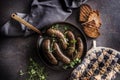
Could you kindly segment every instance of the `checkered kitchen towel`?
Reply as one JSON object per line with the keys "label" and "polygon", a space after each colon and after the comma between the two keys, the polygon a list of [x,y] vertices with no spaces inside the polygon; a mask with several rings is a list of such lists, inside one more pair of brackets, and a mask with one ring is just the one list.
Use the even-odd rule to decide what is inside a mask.
{"label": "checkered kitchen towel", "polygon": [[91,49],[91,50],[87,52],[87,54],[81,64],[72,72],[70,80],[113,80],[115,79],[115,75],[116,73],[120,73],[120,52],[119,52],[115,50],[110,48],[101,47],[97,47],[93,49]]}

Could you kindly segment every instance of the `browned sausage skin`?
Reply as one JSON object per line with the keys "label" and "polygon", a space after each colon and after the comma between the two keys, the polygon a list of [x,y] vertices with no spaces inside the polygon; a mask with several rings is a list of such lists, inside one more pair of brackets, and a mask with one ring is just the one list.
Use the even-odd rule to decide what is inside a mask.
{"label": "browned sausage skin", "polygon": [[47,34],[54,37],[57,37],[60,41],[63,48],[64,49],[68,48],[67,47],[67,42],[62,32],[58,31],[60,30],[52,29],[51,28],[47,30]]}
{"label": "browned sausage skin", "polygon": [[75,56],[74,55],[74,59],[78,58],[82,58],[81,57],[83,53],[83,46],[84,48],[83,43],[80,37],[78,37],[77,40],[77,52]]}
{"label": "browned sausage skin", "polygon": [[57,43],[54,43],[53,46],[55,53],[55,54],[58,58],[60,60],[66,64],[69,64],[70,63],[70,59],[63,54],[60,49]]}
{"label": "browned sausage skin", "polygon": [[68,46],[67,51],[68,56],[73,56],[73,54],[75,50],[75,46],[76,42],[74,34],[70,31],[66,31],[65,34],[66,32],[66,36],[68,39],[68,44],[69,42]]}
{"label": "browned sausage skin", "polygon": [[50,40],[48,39],[46,39],[43,41],[42,48],[45,53],[45,56],[48,58],[50,63],[56,65],[58,62],[50,50]]}

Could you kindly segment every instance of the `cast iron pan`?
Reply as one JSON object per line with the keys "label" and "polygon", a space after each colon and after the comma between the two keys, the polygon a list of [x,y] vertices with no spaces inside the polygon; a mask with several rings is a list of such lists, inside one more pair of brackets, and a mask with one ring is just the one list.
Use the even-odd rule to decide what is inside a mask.
{"label": "cast iron pan", "polygon": [[48,60],[48,58],[47,60],[44,54],[44,50],[42,48],[42,44],[44,39],[48,38],[52,38],[50,37],[46,34],[46,31],[50,28],[51,28],[55,25],[59,25],[58,30],[59,30],[63,33],[66,27],[68,31],[72,31],[74,33],[75,37],[80,37],[83,43],[83,51],[81,59],[82,60],[86,53],[87,49],[87,45],[85,36],[81,30],[76,26],[70,23],[66,22],[60,22],[54,23],[48,26],[45,26],[41,31],[39,30],[35,27],[24,20],[15,14],[12,14],[11,17],[16,20],[23,24],[27,27],[31,29],[41,35],[38,37],[37,44],[38,53],[37,53],[39,58],[43,63],[44,64],[50,68],[54,70],[65,70],[63,68],[64,64],[60,61],[59,60],[57,65],[52,65]]}
{"label": "cast iron pan", "polygon": [[[45,27],[42,31],[42,33],[44,33],[41,37],[40,35],[37,42],[38,54],[38,55],[41,60],[45,65],[54,70],[63,70],[63,64],[59,61],[60,62],[56,65],[52,65],[46,58],[44,54],[44,52],[42,48],[42,43],[44,39],[49,38],[51,38],[47,35],[46,34],[47,29],[48,29],[55,25],[59,25],[59,29],[61,32],[65,30],[62,30],[66,27],[64,26],[67,26],[68,30],[72,31],[76,37],[80,37],[82,40],[84,46],[83,51],[82,58],[81,58],[82,60],[85,55],[87,50],[87,48],[86,39],[84,34],[83,33],[79,28],[72,24],[67,22],[56,22],[58,23],[54,23],[50,25]],[[70,69],[69,67],[68,69]]]}

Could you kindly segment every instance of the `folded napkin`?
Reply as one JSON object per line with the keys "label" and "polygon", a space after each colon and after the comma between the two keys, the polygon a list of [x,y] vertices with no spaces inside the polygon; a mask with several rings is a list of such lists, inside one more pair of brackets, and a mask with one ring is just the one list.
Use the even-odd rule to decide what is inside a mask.
{"label": "folded napkin", "polygon": [[84,59],[80,65],[72,72],[70,80],[114,80],[116,76],[115,75],[116,73],[120,73],[120,52],[117,51],[113,49],[104,47],[95,47],[93,48],[87,52],[87,53]]}
{"label": "folded napkin", "polygon": [[[30,23],[39,29],[43,28],[43,27],[55,22],[62,21],[64,21],[72,12],[72,8],[76,8],[80,6],[81,4],[86,2],[86,0],[33,0],[32,4],[31,5],[31,10],[30,14],[18,13],[16,14],[19,16],[26,20],[26,21]],[[9,21],[5,24],[4,24],[0,30],[0,32],[2,35],[11,36],[22,36],[22,35],[26,36],[32,34],[30,33],[34,33],[28,29],[23,25],[19,23],[18,22],[11,19],[10,21]]]}

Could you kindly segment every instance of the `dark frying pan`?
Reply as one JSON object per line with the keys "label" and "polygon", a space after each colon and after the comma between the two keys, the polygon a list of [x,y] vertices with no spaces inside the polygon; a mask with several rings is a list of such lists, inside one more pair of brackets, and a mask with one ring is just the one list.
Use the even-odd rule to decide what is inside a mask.
{"label": "dark frying pan", "polygon": [[[63,26],[69,26],[68,30],[72,31],[72,33],[73,31],[76,37],[79,36],[80,36],[83,42],[84,48],[82,58],[85,56],[87,48],[86,39],[84,35],[80,29],[74,25],[67,22],[56,22],[58,23],[54,23],[48,26],[46,26],[45,29],[44,27],[42,31],[44,31],[41,33],[45,33],[47,29],[48,29],[55,25],[60,25],[59,28],[60,26],[59,30],[62,31],[62,29],[66,28]],[[47,65],[49,67],[55,70],[62,70],[63,68],[63,64],[62,66],[60,62],[58,65],[54,65],[50,64],[46,58],[45,59],[44,53],[42,49],[42,46],[41,46],[44,39],[49,37],[45,34],[41,35],[43,36],[39,36],[38,41],[37,48],[38,46],[38,54],[43,63]]]}
{"label": "dark frying pan", "polygon": [[70,26],[66,28],[68,28],[68,30],[69,30],[73,32],[74,32],[75,36],[79,37],[77,36],[81,37],[84,47],[83,49],[83,53],[81,58],[82,60],[85,55],[87,50],[87,47],[86,40],[85,36],[81,30],[76,26],[67,22],[60,22],[54,23],[50,25],[45,27],[45,28],[42,29],[42,31],[40,31],[36,28],[21,18],[15,14],[12,14],[11,17],[16,20],[23,24],[27,27],[31,29],[41,35],[38,37],[37,45],[38,51],[38,55],[40,59],[45,65],[54,70],[63,70],[63,65],[60,61],[59,64],[55,65],[52,65],[46,58],[42,49],[42,46],[41,46],[44,39],[49,37],[46,35],[47,28],[48,29],[52,27],[52,26],[57,24],[62,26],[59,27],[60,32],[61,30],[62,32],[64,27],[65,29],[65,26]]}

